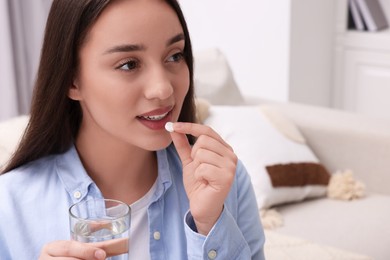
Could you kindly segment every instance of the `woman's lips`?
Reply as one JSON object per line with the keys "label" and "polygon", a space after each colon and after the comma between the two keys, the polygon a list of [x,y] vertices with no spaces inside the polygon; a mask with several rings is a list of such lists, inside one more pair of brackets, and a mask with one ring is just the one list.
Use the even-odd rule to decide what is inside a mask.
{"label": "woman's lips", "polygon": [[162,108],[151,111],[138,116],[137,117],[138,120],[144,125],[150,129],[154,130],[158,130],[165,129],[165,124],[170,121],[172,121],[172,113],[173,107],[165,107],[167,108]]}
{"label": "woman's lips", "polygon": [[137,117],[146,117],[162,115],[169,112],[173,109],[173,106],[166,106],[168,107],[164,107],[152,110],[143,114],[142,114]]}

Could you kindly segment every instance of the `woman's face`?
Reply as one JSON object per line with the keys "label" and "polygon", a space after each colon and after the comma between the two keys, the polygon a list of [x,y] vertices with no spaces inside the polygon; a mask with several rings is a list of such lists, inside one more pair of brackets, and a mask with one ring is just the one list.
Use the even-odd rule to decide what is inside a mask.
{"label": "woman's face", "polygon": [[167,146],[171,141],[170,135],[165,131],[164,126],[167,121],[177,121],[186,94],[190,85],[188,67],[183,56],[185,43],[183,30],[174,10],[162,0],[115,0],[107,6],[89,32],[79,54],[80,64],[77,76],[69,92],[70,98],[80,101],[83,113],[83,119],[79,133],[82,137],[83,132],[92,137],[123,142],[151,151],[161,149]]}

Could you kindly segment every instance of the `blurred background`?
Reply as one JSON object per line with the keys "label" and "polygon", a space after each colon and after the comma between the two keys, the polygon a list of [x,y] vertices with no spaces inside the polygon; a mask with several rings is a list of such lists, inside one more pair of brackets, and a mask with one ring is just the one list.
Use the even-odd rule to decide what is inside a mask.
{"label": "blurred background", "polygon": [[[218,48],[226,56],[234,74],[235,79],[243,96],[309,104],[340,109],[390,121],[390,59],[390,31],[387,27],[373,30],[362,30],[350,25],[349,0],[184,0],[180,0],[190,31],[195,53],[212,48]],[[52,0],[0,0],[0,121],[19,115],[28,113],[40,52],[45,21]],[[385,16],[390,18],[390,0],[378,0]]]}

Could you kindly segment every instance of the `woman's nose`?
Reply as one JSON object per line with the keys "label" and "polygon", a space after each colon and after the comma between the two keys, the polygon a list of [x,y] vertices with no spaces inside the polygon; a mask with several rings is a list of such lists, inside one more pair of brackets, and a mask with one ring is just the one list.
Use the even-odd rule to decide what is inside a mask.
{"label": "woman's nose", "polygon": [[169,78],[168,74],[167,70],[166,72],[163,68],[154,68],[148,76],[149,78],[145,87],[145,97],[148,99],[157,99],[164,100],[170,97],[173,93],[173,87]]}

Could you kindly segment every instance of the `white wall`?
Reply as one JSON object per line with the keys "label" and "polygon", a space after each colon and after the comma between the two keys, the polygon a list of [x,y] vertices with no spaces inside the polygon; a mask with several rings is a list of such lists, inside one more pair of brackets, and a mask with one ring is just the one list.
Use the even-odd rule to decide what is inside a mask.
{"label": "white wall", "polygon": [[180,0],[183,11],[187,19],[195,51],[212,47],[218,47],[225,53],[231,65],[237,81],[244,95],[268,98],[283,101],[291,101],[323,106],[329,106],[331,102],[332,79],[333,35],[335,24],[335,0]]}
{"label": "white wall", "polygon": [[330,106],[331,102],[332,75],[334,35],[334,31],[336,22],[336,11],[335,2],[330,0],[291,0],[291,7],[290,40],[290,60],[289,69],[290,73],[289,80],[289,100],[291,101],[323,106]]}
{"label": "white wall", "polygon": [[216,46],[226,55],[235,75],[236,80],[243,94],[248,96],[269,98],[283,101],[288,99],[289,57],[289,44],[290,0],[179,0],[187,21],[192,40],[194,52]]}
{"label": "white wall", "polygon": [[0,98],[1,96],[0,105],[0,121],[7,118],[18,115],[17,96],[16,90],[15,86],[16,86],[14,66],[12,54],[12,46],[10,26],[9,18],[8,13],[8,6],[6,1],[0,1],[0,31],[3,37],[0,37]]}
{"label": "white wall", "polygon": [[0,1],[0,30],[1,34],[0,41],[0,121],[22,114],[27,114],[30,108],[30,104],[34,81],[36,77],[45,23],[51,2],[51,0],[40,0],[39,2],[20,0],[14,0],[10,1]]}

